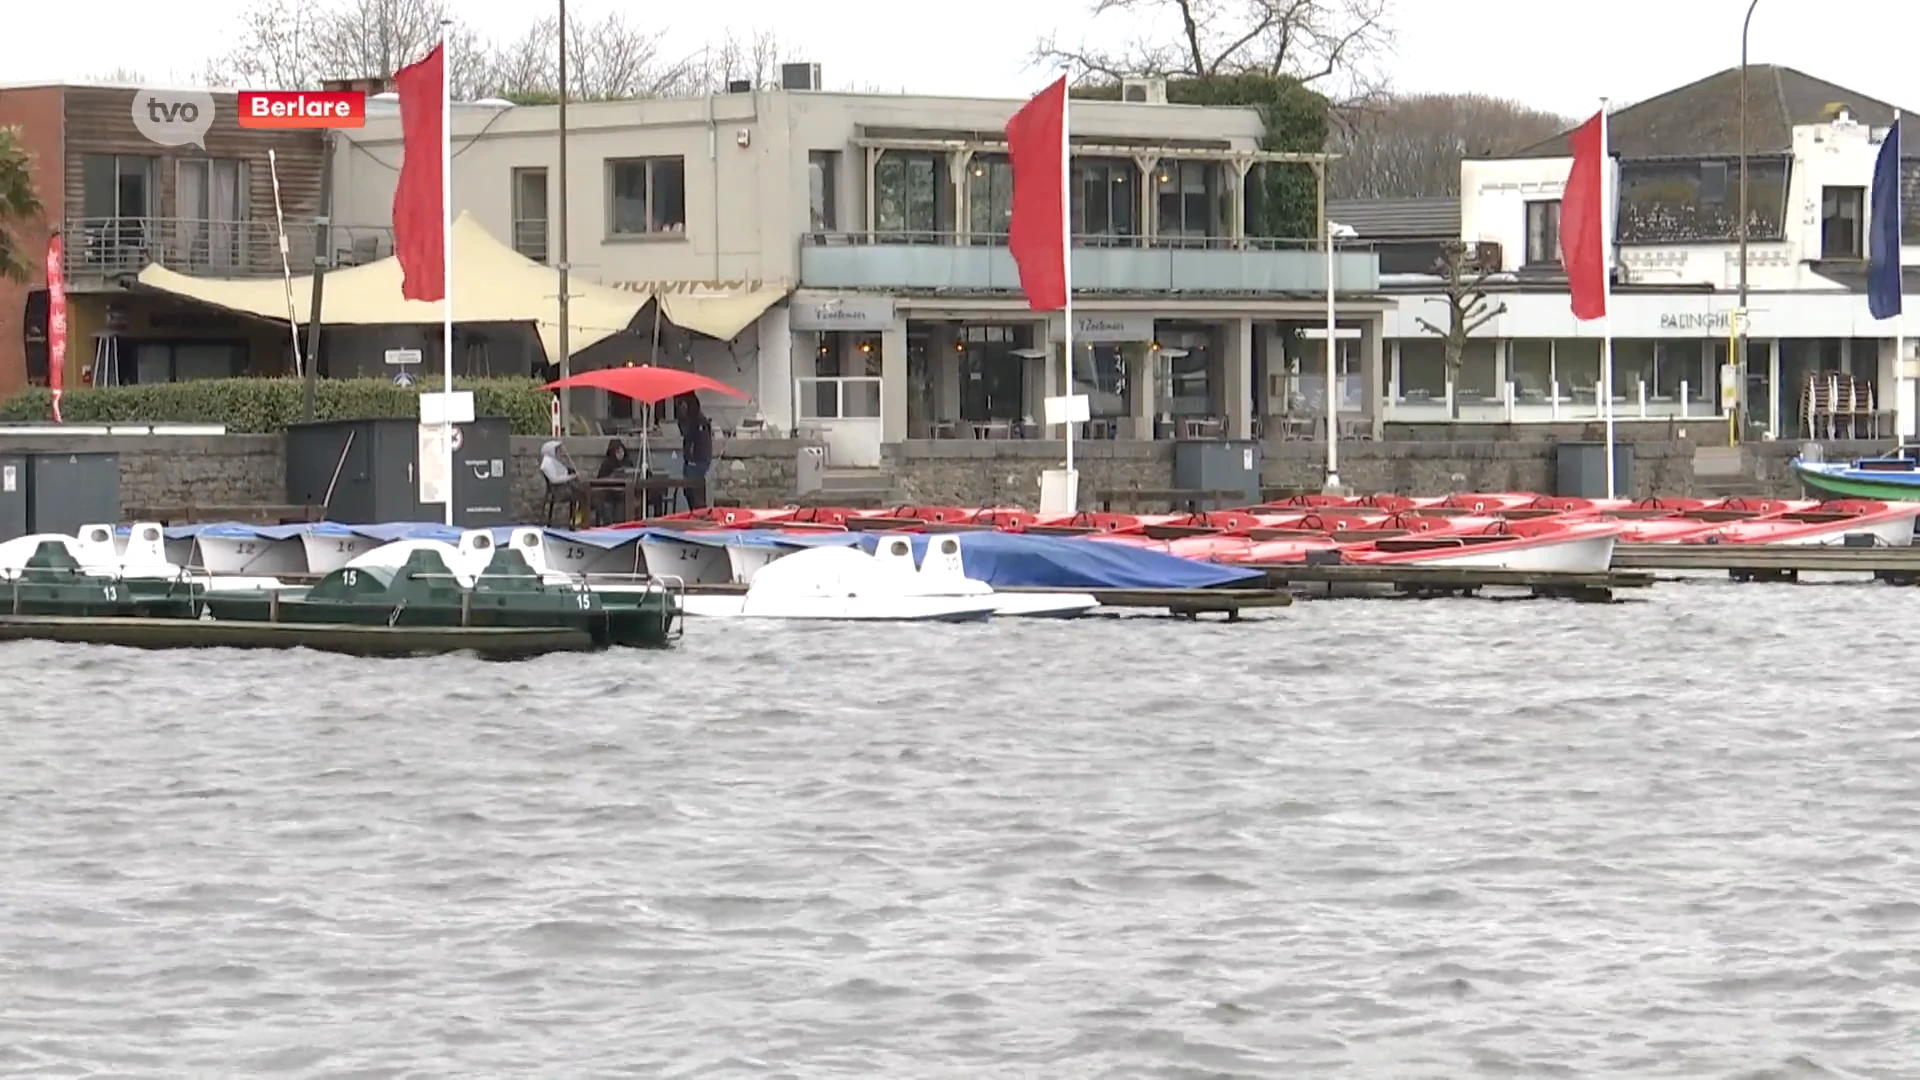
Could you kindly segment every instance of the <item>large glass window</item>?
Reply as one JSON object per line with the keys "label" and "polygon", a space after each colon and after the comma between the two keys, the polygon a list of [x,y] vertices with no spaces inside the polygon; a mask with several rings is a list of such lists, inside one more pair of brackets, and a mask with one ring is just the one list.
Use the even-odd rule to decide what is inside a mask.
{"label": "large glass window", "polygon": [[1079,242],[1097,245],[1130,243],[1141,232],[1138,226],[1139,210],[1138,166],[1129,159],[1075,159],[1073,166],[1073,231]]}
{"label": "large glass window", "polygon": [[874,172],[875,223],[879,232],[894,242],[940,242],[939,233],[949,231],[948,216],[942,212],[951,202],[944,155],[890,150],[881,155]]}
{"label": "large glass window", "polygon": [[970,165],[967,179],[968,227],[972,242],[1005,245],[1012,212],[1012,170],[1010,162],[1005,155],[976,155]]}
{"label": "large glass window", "polygon": [[607,218],[610,234],[620,236],[685,232],[686,221],[684,160],[678,156],[634,159],[614,159],[607,162],[609,205]]}

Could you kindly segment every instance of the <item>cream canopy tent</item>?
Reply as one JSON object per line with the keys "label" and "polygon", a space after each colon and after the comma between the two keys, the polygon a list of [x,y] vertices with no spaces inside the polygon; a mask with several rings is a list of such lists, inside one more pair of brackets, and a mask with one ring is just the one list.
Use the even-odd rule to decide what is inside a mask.
{"label": "cream canopy tent", "polygon": [[656,296],[660,303],[660,314],[675,326],[709,336],[722,341],[730,341],[788,295],[792,287],[782,284],[765,284],[739,292],[698,288],[683,290],[675,283],[622,282],[617,286],[620,290],[644,296]]}
{"label": "cream canopy tent", "polygon": [[[558,272],[519,254],[494,238],[468,213],[462,213],[451,229],[456,263],[453,281],[454,318],[457,323],[508,322],[534,323],[549,360],[558,360]],[[326,325],[391,325],[438,324],[443,317],[440,303],[405,300],[401,294],[401,269],[395,256],[364,265],[326,273],[321,317]],[[288,316],[287,287],[279,278],[230,279],[193,277],[155,265],[148,265],[137,277],[142,286],[214,306],[283,322]],[[582,282],[577,277],[570,282],[570,351],[577,352],[626,329],[651,297],[647,294]],[[302,276],[293,282],[294,315],[297,323],[310,322],[311,276]]]}

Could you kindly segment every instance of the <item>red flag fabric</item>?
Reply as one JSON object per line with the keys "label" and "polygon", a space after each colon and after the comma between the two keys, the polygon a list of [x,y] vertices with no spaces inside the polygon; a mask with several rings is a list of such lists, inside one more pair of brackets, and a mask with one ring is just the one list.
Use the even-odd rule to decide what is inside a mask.
{"label": "red flag fabric", "polygon": [[48,290],[48,324],[47,337],[48,359],[48,384],[51,392],[52,418],[55,423],[62,423],[61,407],[68,329],[68,315],[64,281],[64,243],[62,234],[55,232],[50,238],[47,251],[45,271]]}
{"label": "red flag fabric", "polygon": [[436,46],[424,59],[395,73],[394,80],[400,108],[403,142],[402,160],[393,206],[394,249],[402,271],[402,296],[409,300],[438,301],[444,298],[446,288],[443,245],[447,237],[448,212],[443,203],[443,107],[445,88],[442,46]]}
{"label": "red flag fabric", "polygon": [[1561,199],[1559,234],[1563,265],[1568,277],[1572,311],[1578,320],[1594,320],[1606,316],[1607,239],[1604,233],[1604,171],[1607,159],[1602,116],[1598,113],[1570,134],[1573,162]]}
{"label": "red flag fabric", "polygon": [[1064,75],[1019,110],[1006,126],[1013,185],[1009,231],[1009,248],[1032,311],[1048,311],[1066,308],[1069,288],[1065,231],[1067,208],[1064,203],[1067,79]]}

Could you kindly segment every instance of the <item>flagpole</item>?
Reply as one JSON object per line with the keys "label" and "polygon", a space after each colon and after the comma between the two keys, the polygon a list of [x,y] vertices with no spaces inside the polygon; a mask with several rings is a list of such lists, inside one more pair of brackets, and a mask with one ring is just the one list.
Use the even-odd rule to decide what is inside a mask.
{"label": "flagpole", "polygon": [[1605,476],[1606,498],[1617,498],[1615,452],[1616,438],[1613,385],[1613,336],[1611,330],[1611,276],[1613,245],[1613,221],[1614,211],[1610,181],[1611,176],[1607,113],[1608,99],[1603,96],[1600,100],[1600,152],[1598,166],[1600,170],[1600,207],[1602,268],[1601,283],[1603,307],[1602,324],[1603,339],[1601,393],[1604,403],[1605,443]]}
{"label": "flagpole", "polygon": [[1062,75],[1067,81],[1062,90],[1061,121],[1061,189],[1060,194],[1064,296],[1063,314],[1064,382],[1062,393],[1065,407],[1065,478],[1070,511],[1078,510],[1078,491],[1074,452],[1075,420],[1071,405],[1074,395],[1074,317],[1073,312],[1071,191],[1072,183],[1070,137],[1070,85],[1071,67]]}
{"label": "flagpole", "polygon": [[[1920,398],[1910,402],[1906,377],[1904,319],[1904,268],[1900,255],[1900,227],[1896,226],[1894,235],[1896,239],[1892,256],[1901,301],[1894,316],[1894,362],[1896,395],[1895,420],[1897,445],[1905,445],[1907,433],[1901,419],[1902,413],[1913,410],[1916,415],[1915,434],[1920,436]],[[1896,141],[1893,155],[1897,178],[1900,161],[1904,150],[1900,109],[1895,109],[1891,137]],[[1900,185],[1896,179],[1894,190],[1896,221],[1904,221],[1904,213]]]}
{"label": "flagpole", "polygon": [[442,449],[445,457],[444,524],[450,527],[454,524],[454,428],[452,420],[454,325],[454,272],[451,129],[451,85],[448,49],[451,20],[442,18],[441,23],[441,141],[443,249],[443,334]]}

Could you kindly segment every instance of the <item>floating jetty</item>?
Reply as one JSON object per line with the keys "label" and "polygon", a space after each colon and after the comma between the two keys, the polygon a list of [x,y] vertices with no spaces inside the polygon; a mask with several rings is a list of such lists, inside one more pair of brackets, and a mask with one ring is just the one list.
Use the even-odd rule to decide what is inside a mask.
{"label": "floating jetty", "polygon": [[1770,582],[1795,582],[1803,574],[1864,574],[1892,584],[1920,584],[1920,547],[1856,546],[1677,544],[1619,544],[1614,548],[1613,565],[1624,570],[1710,573],[1723,572],[1737,581]]}
{"label": "floating jetty", "polygon": [[1290,563],[1252,566],[1265,572],[1269,585],[1319,596],[1389,595],[1418,598],[1479,595],[1489,590],[1522,591],[1533,597],[1603,603],[1615,600],[1615,590],[1648,588],[1655,582],[1653,574],[1616,570],[1599,573],[1571,573],[1506,569]]}
{"label": "floating jetty", "polygon": [[466,653],[492,660],[527,659],[551,653],[600,651],[607,647],[585,631],[560,628],[389,626],[124,617],[0,615],[0,641],[37,640],[68,644],[111,645],[147,649],[204,648],[266,649],[302,648],[366,658],[397,658]]}

